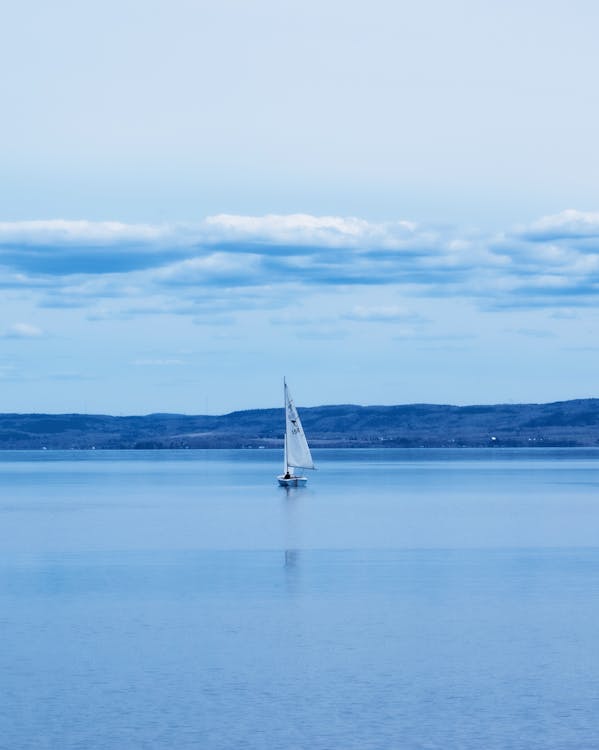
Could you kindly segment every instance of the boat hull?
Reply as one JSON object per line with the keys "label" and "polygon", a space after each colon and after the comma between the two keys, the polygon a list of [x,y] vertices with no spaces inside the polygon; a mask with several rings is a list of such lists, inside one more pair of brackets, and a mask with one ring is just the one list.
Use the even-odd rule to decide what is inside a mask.
{"label": "boat hull", "polygon": [[301,487],[306,485],[308,480],[307,477],[297,476],[292,475],[288,479],[283,475],[277,476],[279,486],[286,487]]}

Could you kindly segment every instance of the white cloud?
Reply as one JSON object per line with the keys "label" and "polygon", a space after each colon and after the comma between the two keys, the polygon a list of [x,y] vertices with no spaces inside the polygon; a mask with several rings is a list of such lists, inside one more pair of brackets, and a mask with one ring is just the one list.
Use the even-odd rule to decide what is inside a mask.
{"label": "white cloud", "polygon": [[543,217],[521,230],[523,236],[530,239],[571,238],[599,237],[599,212],[586,212],[573,209],[569,209],[556,214]]}
{"label": "white cloud", "polygon": [[189,285],[198,285],[220,281],[242,285],[250,280],[256,282],[260,264],[260,256],[255,254],[240,254],[220,252],[216,252],[175,263],[154,272],[153,277],[155,281],[166,284]]}
{"label": "white cloud", "polygon": [[112,221],[102,222],[95,222],[84,220],[42,220],[7,222],[0,222],[0,245],[40,245],[49,243],[61,246],[129,243],[134,242],[148,243],[172,239],[180,234],[167,225],[133,224]]}
{"label": "white cloud", "polygon": [[[208,293],[213,304],[230,290],[256,290],[265,299],[275,299],[282,285],[293,284],[299,289],[384,286],[408,293],[432,296],[458,295],[479,300],[485,307],[563,304],[586,305],[599,288],[599,251],[594,232],[599,239],[599,214],[569,210],[502,234],[486,235],[401,221],[373,222],[354,217],[316,216],[304,214],[249,216],[223,214],[211,216],[196,224],[176,225],[125,224],[120,222],[57,221],[0,222],[0,287],[45,291],[41,303],[49,307],[91,307],[100,299],[129,300],[129,308],[153,307],[147,300],[160,298],[162,306],[193,310]],[[392,319],[400,314],[398,310],[354,310],[354,319]],[[226,301],[235,309],[235,296]]]}
{"label": "white cloud", "polygon": [[209,217],[205,220],[205,226],[213,230],[215,235],[221,239],[236,240],[245,239],[259,242],[308,244],[319,243],[332,247],[354,247],[374,242],[388,245],[410,238],[416,231],[417,225],[411,222],[403,221],[384,223],[374,223],[354,217],[316,216],[305,214],[250,216],[222,214]]}
{"label": "white cloud", "polygon": [[20,322],[13,324],[7,328],[4,334],[4,338],[12,338],[33,339],[42,337],[44,335],[44,331],[37,326],[28,323]]}

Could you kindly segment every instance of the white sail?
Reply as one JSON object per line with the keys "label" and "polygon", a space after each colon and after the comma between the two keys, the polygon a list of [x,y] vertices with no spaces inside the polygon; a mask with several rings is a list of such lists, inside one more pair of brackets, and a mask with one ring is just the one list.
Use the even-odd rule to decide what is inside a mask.
{"label": "white sail", "polygon": [[303,430],[299,416],[286,383],[284,384],[285,394],[286,424],[285,445],[285,451],[286,455],[285,460],[287,466],[297,468],[314,469],[314,463]]}

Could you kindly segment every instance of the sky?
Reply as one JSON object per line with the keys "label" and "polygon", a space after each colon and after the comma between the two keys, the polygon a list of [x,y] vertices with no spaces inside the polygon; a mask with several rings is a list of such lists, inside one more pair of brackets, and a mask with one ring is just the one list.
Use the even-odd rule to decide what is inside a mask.
{"label": "sky", "polygon": [[598,396],[599,170],[599,101],[596,95],[598,5],[581,0],[498,2],[279,0],[45,2],[25,0],[5,8],[0,29],[1,164],[0,197],[0,411],[135,414],[155,412],[216,413],[281,405],[284,375],[299,406],[339,403],[488,403],[557,400]]}

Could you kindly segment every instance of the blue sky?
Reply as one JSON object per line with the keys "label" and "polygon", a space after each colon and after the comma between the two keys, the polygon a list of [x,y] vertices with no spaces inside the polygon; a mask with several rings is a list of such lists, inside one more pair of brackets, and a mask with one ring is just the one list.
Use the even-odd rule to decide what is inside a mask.
{"label": "blue sky", "polygon": [[1,411],[175,412],[212,413],[279,404],[282,375],[287,375],[299,404],[358,403],[542,401],[598,395],[597,288],[599,277],[599,111],[595,92],[599,55],[595,37],[599,11],[592,2],[419,3],[371,2],[107,2],[24,2],[7,9],[0,32],[3,167],[0,185]]}

